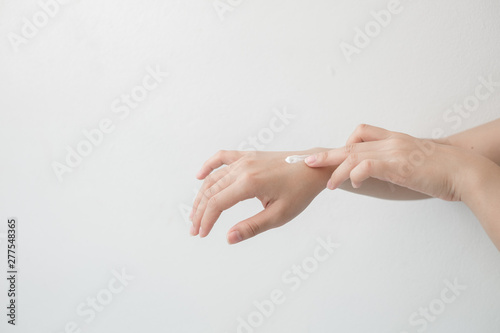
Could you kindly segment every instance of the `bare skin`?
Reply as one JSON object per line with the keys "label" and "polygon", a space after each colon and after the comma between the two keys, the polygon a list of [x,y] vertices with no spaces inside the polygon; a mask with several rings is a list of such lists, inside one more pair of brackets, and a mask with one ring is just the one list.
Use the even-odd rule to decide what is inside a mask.
{"label": "bare skin", "polygon": [[[205,180],[193,206],[192,216],[193,226],[190,234],[206,237],[223,211],[243,200],[256,197],[263,203],[264,211],[233,226],[228,233],[228,243],[233,244],[245,240],[265,231],[285,224],[301,213],[324,188],[334,189],[339,188],[361,194],[390,199],[416,199],[434,197],[449,201],[463,201],[474,213],[496,246],[500,251],[500,119],[442,140],[417,139],[411,136],[367,125],[360,125],[348,139],[345,146],[337,149],[318,148],[297,152],[255,152],[221,151],[206,162],[196,177]],[[288,164],[283,160],[290,155],[312,155],[304,163]],[[213,171],[223,165],[228,167]]]}
{"label": "bare skin", "polygon": [[[262,232],[285,224],[301,213],[320,192],[325,188],[325,184],[334,168],[326,168],[314,169],[307,167],[304,163],[290,164],[286,163],[285,159],[288,155],[311,154],[327,150],[325,149],[313,149],[309,151],[293,152],[256,152],[220,151],[206,162],[196,177],[205,180],[195,200],[192,215],[193,228],[191,233],[203,237],[209,234],[214,224],[222,212],[241,201],[255,197],[260,200],[264,208],[260,213],[235,225],[228,233],[228,243],[233,244],[249,238]],[[228,166],[215,171],[211,172],[224,164]]]}

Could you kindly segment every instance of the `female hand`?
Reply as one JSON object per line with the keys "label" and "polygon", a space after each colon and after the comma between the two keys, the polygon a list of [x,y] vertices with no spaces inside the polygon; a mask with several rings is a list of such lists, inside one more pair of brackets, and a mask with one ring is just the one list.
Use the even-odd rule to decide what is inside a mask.
{"label": "female hand", "polygon": [[407,188],[430,196],[452,201],[460,200],[467,186],[464,182],[468,173],[478,159],[487,159],[476,154],[463,149],[444,144],[440,144],[432,140],[420,139],[401,133],[393,132],[380,128],[367,125],[360,125],[348,139],[345,147],[322,152],[306,159],[306,164],[311,167],[338,166],[328,182],[327,187],[332,190],[338,187],[345,181],[350,178],[353,187],[358,188],[367,178],[374,178]]}
{"label": "female hand", "polygon": [[[255,197],[261,201],[264,210],[252,217],[238,223],[229,230],[227,238],[230,244],[245,240],[267,230],[281,226],[300,214],[325,187],[326,181],[333,170],[332,168],[323,168],[315,169],[309,168],[303,163],[289,164],[285,162],[286,157],[292,155],[308,155],[327,150],[319,148],[307,151],[295,152],[259,152],[221,151],[206,161],[196,178],[205,180],[195,200],[191,214],[192,225],[191,235],[207,236],[222,212],[241,201]],[[222,165],[228,165],[216,171]]]}

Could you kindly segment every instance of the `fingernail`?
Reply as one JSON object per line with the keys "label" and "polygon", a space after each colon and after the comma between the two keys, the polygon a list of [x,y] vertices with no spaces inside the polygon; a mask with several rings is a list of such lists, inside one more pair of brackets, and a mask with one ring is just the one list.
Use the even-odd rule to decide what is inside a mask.
{"label": "fingernail", "polygon": [[327,184],[327,188],[331,190],[333,190],[333,183],[331,179],[330,179]]}
{"label": "fingernail", "polygon": [[200,227],[199,232],[200,239],[201,238],[205,237],[203,235],[203,231],[202,227]]}
{"label": "fingernail", "polygon": [[192,222],[192,220],[194,214],[194,210],[191,210],[189,217],[189,218]]}
{"label": "fingernail", "polygon": [[228,241],[230,244],[234,244],[239,242],[242,241],[242,237],[239,231],[237,230],[233,231],[228,235]]}
{"label": "fingernail", "polygon": [[314,155],[312,155],[308,157],[305,160],[305,161],[307,164],[311,164],[315,162],[316,160],[316,156]]}
{"label": "fingernail", "polygon": [[193,236],[195,236],[195,229],[193,225],[190,227],[190,234]]}

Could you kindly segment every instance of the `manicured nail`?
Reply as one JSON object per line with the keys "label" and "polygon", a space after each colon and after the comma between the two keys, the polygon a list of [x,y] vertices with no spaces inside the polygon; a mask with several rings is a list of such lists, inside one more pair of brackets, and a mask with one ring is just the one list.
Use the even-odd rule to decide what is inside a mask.
{"label": "manicured nail", "polygon": [[194,210],[191,210],[189,217],[190,220],[192,221],[194,213]]}
{"label": "manicured nail", "polygon": [[203,235],[203,231],[202,227],[200,227],[199,232],[200,239],[201,238],[205,237]]}
{"label": "manicured nail", "polygon": [[305,160],[306,163],[309,164],[313,164],[316,160],[316,156],[314,155],[312,155],[308,157]]}
{"label": "manicured nail", "polygon": [[243,240],[241,235],[239,231],[237,230],[233,231],[228,235],[228,241],[230,244],[234,244],[239,242]]}
{"label": "manicured nail", "polygon": [[327,188],[331,190],[335,189],[334,188],[332,180],[330,179],[327,184]]}
{"label": "manicured nail", "polygon": [[195,229],[193,225],[190,227],[190,232],[191,236],[195,236]]}
{"label": "manicured nail", "polygon": [[198,178],[201,178],[202,172],[201,170],[197,172],[196,177],[196,178],[200,179]]}

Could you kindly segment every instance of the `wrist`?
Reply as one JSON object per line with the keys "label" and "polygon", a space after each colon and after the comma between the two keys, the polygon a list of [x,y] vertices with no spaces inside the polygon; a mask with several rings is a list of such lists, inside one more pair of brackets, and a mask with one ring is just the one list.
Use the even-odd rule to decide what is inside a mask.
{"label": "wrist", "polygon": [[475,215],[488,235],[496,246],[500,251],[500,224],[498,218],[500,211],[498,205],[499,200],[500,176],[500,167],[485,157],[483,163],[473,170],[466,181],[467,185],[462,195],[462,200]]}
{"label": "wrist", "polygon": [[[331,176],[338,166],[338,165],[322,167],[312,168],[306,165],[305,165],[309,170],[315,174],[314,180],[314,184],[320,191],[326,188],[327,183]],[[301,154],[306,155],[311,155],[331,150],[333,148],[315,147],[308,150],[302,152]]]}
{"label": "wrist", "polygon": [[460,176],[460,184],[458,188],[461,202],[463,202],[472,209],[474,206],[479,205],[483,199],[482,197],[482,193],[489,193],[492,186],[497,188],[500,181],[500,167],[487,158],[477,155],[462,167],[462,172]]}
{"label": "wrist", "polygon": [[444,145],[455,146],[455,147],[457,146],[453,139],[453,137],[449,136],[451,137],[447,137],[436,139],[430,139],[435,143]]}

